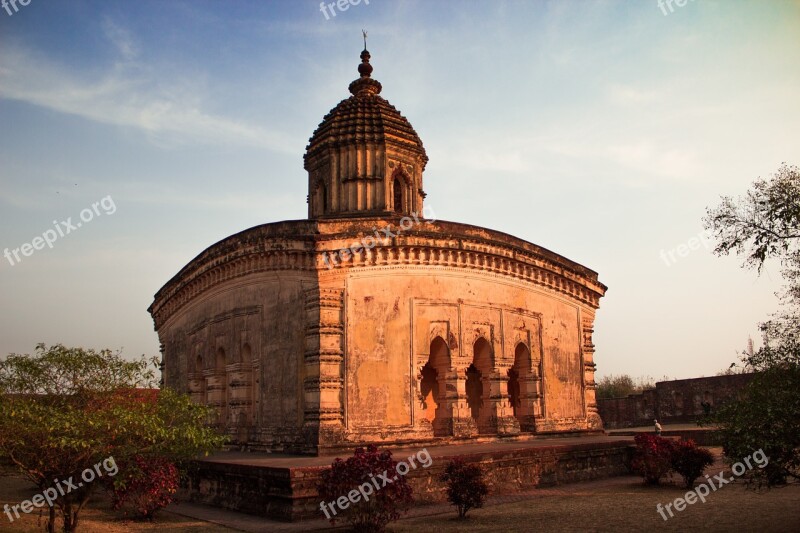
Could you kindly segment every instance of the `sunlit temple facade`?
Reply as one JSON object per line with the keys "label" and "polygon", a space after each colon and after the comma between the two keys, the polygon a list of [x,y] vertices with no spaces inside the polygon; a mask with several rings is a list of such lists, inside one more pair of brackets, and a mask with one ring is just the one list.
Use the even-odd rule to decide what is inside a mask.
{"label": "sunlit temple facade", "polygon": [[351,94],[326,115],[310,139],[304,160],[308,176],[308,219],[261,224],[224,239],[203,251],[159,290],[150,309],[162,347],[164,384],[216,408],[217,421],[235,443],[252,449],[314,454],[327,453],[369,442],[388,444],[494,438],[601,429],[595,398],[593,326],[599,302],[606,290],[595,272],[546,249],[507,234],[472,225],[436,220],[424,193],[423,176],[428,159],[421,140],[406,118],[381,96],[382,85],[371,77],[370,53],[364,49],[358,69],[360,76],[348,86]]}

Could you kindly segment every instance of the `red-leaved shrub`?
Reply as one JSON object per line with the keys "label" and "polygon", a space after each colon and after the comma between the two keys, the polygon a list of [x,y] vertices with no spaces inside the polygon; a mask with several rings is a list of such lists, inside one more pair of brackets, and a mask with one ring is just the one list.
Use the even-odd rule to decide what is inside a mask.
{"label": "red-leaved shrub", "polygon": [[659,484],[661,478],[667,474],[672,468],[672,459],[673,441],[657,436],[649,434],[640,434],[635,436],[636,447],[632,463],[632,467],[635,472],[643,476],[647,484]]}
{"label": "red-leaved shrub", "polygon": [[126,516],[132,516],[138,519],[152,520],[156,512],[173,502],[179,483],[179,473],[174,464],[165,458],[148,456],[134,455],[132,460],[120,465],[120,473],[113,479],[112,498],[112,505],[114,510],[123,510]]}
{"label": "red-leaved shrub", "polygon": [[674,442],[671,457],[671,468],[682,477],[687,488],[692,488],[695,480],[702,475],[706,467],[714,463],[714,455],[707,449],[698,447],[693,440]]}
{"label": "red-leaved shrub", "polygon": [[449,462],[440,478],[447,486],[448,501],[458,509],[458,517],[461,519],[465,518],[468,511],[473,508],[481,508],[488,493],[488,487],[484,480],[484,474],[479,465],[467,464],[460,458],[455,458]]}
{"label": "red-leaved shrub", "polygon": [[[338,458],[331,464],[331,469],[323,472],[318,487],[319,494],[323,501],[321,505],[333,525],[337,519],[343,519],[351,525],[353,531],[360,533],[370,533],[383,532],[389,522],[399,519],[402,512],[407,511],[413,501],[412,490],[405,477],[397,473],[397,462],[393,460],[391,451],[386,450],[380,451],[373,445],[369,445],[367,449],[357,447],[353,456],[345,460]],[[346,501],[344,510],[335,502],[344,497]],[[349,498],[350,493],[354,493],[353,499]]]}

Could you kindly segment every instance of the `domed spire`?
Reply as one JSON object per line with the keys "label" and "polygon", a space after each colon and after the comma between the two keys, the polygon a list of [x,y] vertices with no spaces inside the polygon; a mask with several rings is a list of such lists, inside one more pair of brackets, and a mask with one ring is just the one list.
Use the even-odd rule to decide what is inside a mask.
{"label": "domed spire", "polygon": [[357,68],[360,75],[359,79],[352,82],[349,86],[349,91],[355,96],[380,94],[382,88],[381,84],[376,80],[371,79],[371,74],[374,68],[370,63],[371,56],[366,47],[367,32],[362,30],[364,41],[364,49],[360,55],[362,61]]}
{"label": "domed spire", "polygon": [[360,77],[349,85],[351,96],[343,100],[326,115],[309,140],[303,164],[309,175],[309,218],[381,216],[421,213],[425,196],[422,186],[424,170],[428,159],[421,140],[407,119],[380,94],[382,88],[379,82],[371,78],[372,68],[364,31],[365,44],[358,69]]}

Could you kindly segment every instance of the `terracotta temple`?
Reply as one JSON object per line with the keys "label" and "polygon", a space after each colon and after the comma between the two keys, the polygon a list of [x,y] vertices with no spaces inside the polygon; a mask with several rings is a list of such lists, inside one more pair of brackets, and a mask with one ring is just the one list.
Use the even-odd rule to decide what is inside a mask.
{"label": "terracotta temple", "polygon": [[507,438],[518,435],[584,431],[603,427],[596,407],[592,334],[596,310],[606,289],[594,271],[543,248],[507,234],[466,224],[435,220],[425,202],[423,176],[428,159],[421,140],[407,119],[381,95],[382,85],[371,77],[370,53],[365,49],[348,97],[328,113],[310,139],[304,160],[308,176],[308,219],[268,223],[242,231],[207,248],[160,289],[149,309],[162,346],[164,385],[191,394],[195,401],[216,407],[217,423],[236,444],[254,450],[311,454],[331,453],[365,443],[404,444]]}

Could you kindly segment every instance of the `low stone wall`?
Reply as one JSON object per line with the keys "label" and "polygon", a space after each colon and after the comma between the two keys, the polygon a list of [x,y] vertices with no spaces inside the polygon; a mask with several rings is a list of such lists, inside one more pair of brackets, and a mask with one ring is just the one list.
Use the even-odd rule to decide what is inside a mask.
{"label": "low stone wall", "polygon": [[598,410],[606,429],[622,428],[649,425],[657,418],[661,424],[672,424],[694,422],[706,414],[712,414],[720,407],[732,399],[736,398],[751,380],[755,374],[749,373],[658,382],[655,389],[651,389],[622,398],[597,399]]}
{"label": "low stone wall", "polygon": [[656,417],[657,400],[656,389],[650,389],[637,394],[622,398],[598,399],[597,403],[599,413],[606,429],[632,427],[644,425],[651,425]]}
{"label": "low stone wall", "polygon": [[[470,453],[458,453],[458,446],[431,454],[433,461],[428,468],[417,467],[406,476],[414,491],[415,499],[419,504],[445,501],[444,486],[438,479],[451,458],[458,456],[471,463],[478,463],[484,468],[491,493],[496,494],[512,493],[520,490],[629,474],[629,462],[633,443],[632,439],[600,441],[502,449],[487,446],[486,451],[474,451]],[[274,466],[226,462],[223,457],[196,461],[187,486],[183,487],[180,495],[182,499],[285,521],[296,521],[321,517],[320,502],[316,487],[321,475],[330,466]],[[403,453],[397,452],[394,456],[395,460],[404,460]]]}
{"label": "low stone wall", "polygon": [[[665,428],[661,435],[663,437],[670,437],[679,439],[684,441],[691,440],[700,446],[722,446],[721,434],[713,428],[672,429]],[[628,436],[633,437],[638,434],[647,433],[654,434],[654,431],[616,430],[608,431],[609,435],[618,436]]]}

